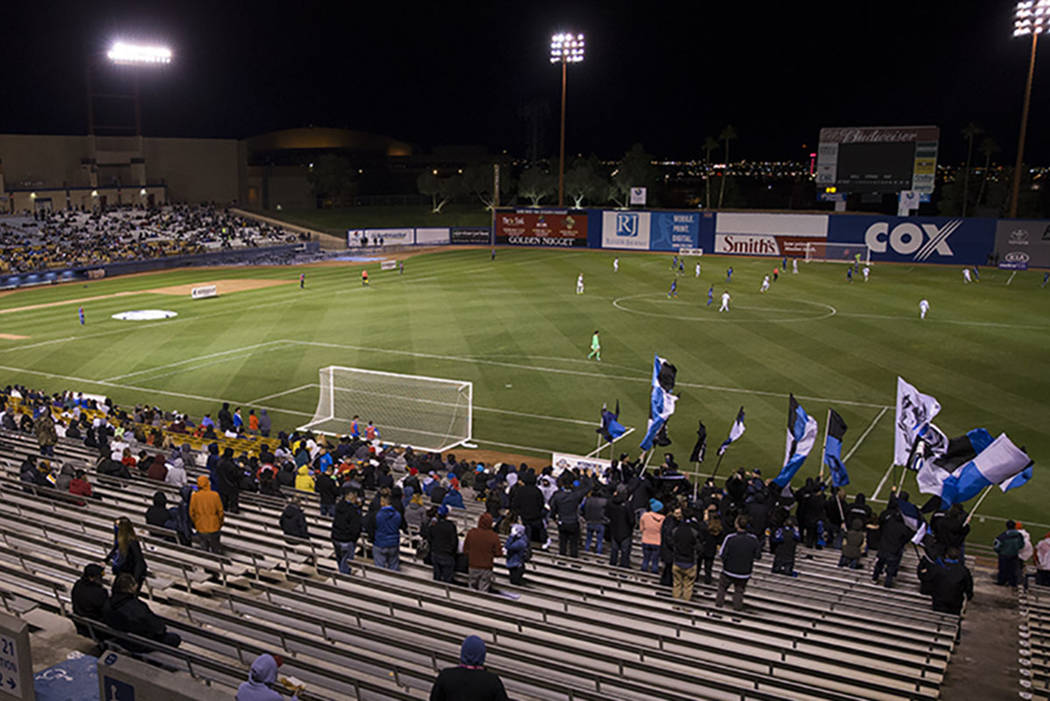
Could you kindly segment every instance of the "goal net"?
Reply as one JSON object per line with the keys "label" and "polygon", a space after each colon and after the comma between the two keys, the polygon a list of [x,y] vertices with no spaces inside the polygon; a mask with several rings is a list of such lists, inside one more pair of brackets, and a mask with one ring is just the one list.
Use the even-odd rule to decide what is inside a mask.
{"label": "goal net", "polygon": [[858,262],[866,265],[870,263],[870,248],[865,244],[831,243],[811,243],[806,243],[805,258],[806,263],[813,262],[853,263]]}
{"label": "goal net", "polygon": [[470,440],[472,436],[472,402],[473,386],[471,382],[335,366],[329,366],[319,370],[319,398],[313,419],[299,429],[332,435],[350,434],[353,416],[359,416],[359,431],[363,436],[368,422],[373,421],[383,441],[422,450],[442,452]]}

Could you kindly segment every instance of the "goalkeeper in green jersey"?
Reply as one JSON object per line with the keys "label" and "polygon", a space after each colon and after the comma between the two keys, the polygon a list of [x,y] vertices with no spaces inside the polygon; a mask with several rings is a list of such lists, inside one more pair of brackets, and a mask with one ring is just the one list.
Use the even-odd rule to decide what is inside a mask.
{"label": "goalkeeper in green jersey", "polygon": [[600,348],[599,333],[597,329],[592,336],[591,345],[591,351],[587,359],[594,357],[600,362],[601,358],[600,356],[601,346]]}

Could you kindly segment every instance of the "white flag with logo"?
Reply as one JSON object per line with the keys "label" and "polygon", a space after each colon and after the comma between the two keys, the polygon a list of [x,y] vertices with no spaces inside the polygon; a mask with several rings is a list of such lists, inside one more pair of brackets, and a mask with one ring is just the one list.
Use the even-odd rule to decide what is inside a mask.
{"label": "white flag with logo", "polygon": [[941,406],[935,398],[921,393],[902,378],[898,377],[896,405],[896,415],[894,449],[894,465],[906,465],[912,446],[917,434],[939,413]]}

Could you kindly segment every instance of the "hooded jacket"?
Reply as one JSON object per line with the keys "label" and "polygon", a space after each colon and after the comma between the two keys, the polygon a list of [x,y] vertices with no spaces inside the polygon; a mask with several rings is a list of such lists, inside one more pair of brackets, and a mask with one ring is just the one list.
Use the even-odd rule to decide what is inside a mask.
{"label": "hooded jacket", "polygon": [[315,491],[315,480],[309,473],[309,468],[307,465],[303,465],[298,468],[295,483],[295,489],[300,491],[313,492]]}
{"label": "hooded jacket", "polygon": [[360,512],[357,506],[345,500],[336,503],[331,532],[331,540],[338,542],[357,542],[362,529],[362,520]]}
{"label": "hooded jacket", "polygon": [[173,515],[167,506],[166,495],[162,491],[158,491],[153,495],[152,505],[147,509],[145,517],[148,525],[164,528],[174,529],[175,523]]}
{"label": "hooded jacket", "polygon": [[181,488],[187,484],[187,475],[184,466],[183,460],[176,460],[168,465],[167,473],[164,479],[164,483]]}
{"label": "hooded jacket", "polygon": [[562,489],[552,496],[550,502],[551,510],[560,526],[579,526],[579,511],[581,502],[591,490],[593,484],[589,477],[584,476],[580,480],[580,486],[573,489]]}
{"label": "hooded jacket", "polygon": [[75,472],[71,463],[64,463],[57,477],[56,488],[61,491],[65,492],[69,491],[70,484],[74,478]]}
{"label": "hooded jacket", "polygon": [[223,524],[224,514],[220,496],[210,488],[210,481],[207,476],[201,475],[197,479],[198,491],[194,492],[190,499],[189,514],[198,533],[207,534],[218,532]]}
{"label": "hooded jacket", "polygon": [[399,531],[402,519],[400,513],[391,505],[387,505],[378,510],[375,515],[375,530],[373,540],[375,547],[386,548],[398,547],[400,543]]}
{"label": "hooded jacket", "polygon": [[506,553],[506,564],[508,568],[522,567],[525,563],[525,559],[528,549],[528,540],[525,531],[525,527],[521,524],[514,524],[511,528],[511,534],[507,539],[504,546]]}
{"label": "hooded jacket", "polygon": [[612,542],[620,543],[631,538],[634,525],[633,520],[633,514],[628,507],[625,494],[619,493],[608,502],[605,508],[605,513],[608,524],[607,531]]}
{"label": "hooded jacket", "polygon": [[468,566],[473,569],[492,569],[494,564],[494,558],[501,555],[501,547],[499,537],[492,528],[493,520],[489,513],[485,512],[479,518],[477,527],[469,530],[464,543],[464,551],[468,557]]}
{"label": "hooded jacket", "polygon": [[430,697],[431,701],[507,701],[508,697],[499,676],[483,668],[486,654],[484,642],[477,636],[467,636],[462,645],[459,666],[445,669],[438,674],[431,691]]}
{"label": "hooded jacket", "polygon": [[[281,701],[284,697],[270,686],[277,681],[278,663],[272,655],[264,653],[258,656],[253,662],[250,668],[248,679],[239,686],[235,699],[237,701]],[[292,696],[292,701],[297,700],[298,696]]]}
{"label": "hooded jacket", "polygon": [[295,503],[288,503],[281,515],[279,521],[282,532],[286,536],[304,539],[308,539],[309,537],[305,516],[300,506]]}

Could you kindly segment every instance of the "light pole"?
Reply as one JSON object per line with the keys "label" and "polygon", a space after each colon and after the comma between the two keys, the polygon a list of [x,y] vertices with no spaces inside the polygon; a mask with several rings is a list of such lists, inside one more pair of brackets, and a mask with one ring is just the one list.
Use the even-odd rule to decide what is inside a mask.
{"label": "light pole", "polygon": [[[108,60],[115,65],[135,67],[170,65],[172,58],[172,52],[170,48],[158,45],[137,44],[121,41],[115,41],[111,46],[106,55]],[[135,71],[132,76],[135,125],[136,136],[141,136],[141,116],[138,75]],[[89,96],[89,130],[93,132],[94,122],[93,107]]]}
{"label": "light pole", "polygon": [[582,62],[584,55],[584,35],[567,32],[563,32],[552,35],[550,50],[550,63],[560,63],[562,71],[561,92],[560,135],[558,189],[558,207],[564,207],[564,175],[565,153],[565,129],[567,68],[567,64]]}
{"label": "light pole", "polygon": [[1050,0],[1023,0],[1016,4],[1014,37],[1031,35],[1030,58],[1023,105],[1010,203],[1008,217],[1015,218],[1017,214],[1024,151],[1036,56],[1037,42],[1040,35],[1050,27]]}

